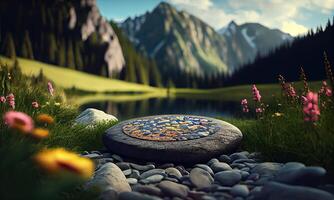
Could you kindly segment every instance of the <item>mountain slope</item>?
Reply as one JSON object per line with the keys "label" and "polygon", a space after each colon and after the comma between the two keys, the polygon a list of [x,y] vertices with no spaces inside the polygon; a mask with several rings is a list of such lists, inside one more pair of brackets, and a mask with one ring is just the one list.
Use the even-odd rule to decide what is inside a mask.
{"label": "mountain slope", "polygon": [[121,26],[121,27],[138,48],[142,50],[151,57],[156,59],[158,66],[163,73],[171,74],[180,72],[202,76],[205,74],[213,74],[219,72],[228,72],[228,68],[223,59],[224,52],[226,51],[224,38],[215,32],[215,30],[197,18],[185,12],[180,12],[167,3],[160,3],[152,12],[133,19],[127,19]]}
{"label": "mountain slope", "polygon": [[237,46],[237,49],[244,52],[242,54],[246,56],[242,60],[246,62],[252,62],[255,57],[259,55],[259,56],[263,56],[267,54],[272,50],[277,47],[285,43],[293,41],[293,37],[289,34],[283,32],[277,29],[271,29],[262,25],[258,23],[245,23],[241,25],[237,25],[233,20],[227,26],[217,31],[225,37],[229,48],[234,48],[233,45]]}
{"label": "mountain slope", "polygon": [[149,56],[155,59],[161,72],[166,75],[177,81],[189,76],[194,77],[201,77],[206,80],[221,74],[232,74],[240,65],[250,62],[259,54],[263,54],[276,47],[284,42],[288,41],[293,37],[278,30],[272,30],[259,24],[250,23],[239,26],[233,22],[219,33],[211,27],[196,17],[184,11],[179,11],[169,4],[162,2],[153,11],[137,17],[133,19],[129,18],[119,25],[135,45]]}
{"label": "mountain slope", "polygon": [[114,73],[120,72],[124,65],[124,59],[118,39],[108,21],[103,18],[100,13],[95,0],[70,0],[66,1],[60,0],[27,0],[25,1],[15,0],[9,1],[0,1],[0,53],[12,57],[17,55],[25,58],[34,59],[75,69],[91,73],[110,77]]}

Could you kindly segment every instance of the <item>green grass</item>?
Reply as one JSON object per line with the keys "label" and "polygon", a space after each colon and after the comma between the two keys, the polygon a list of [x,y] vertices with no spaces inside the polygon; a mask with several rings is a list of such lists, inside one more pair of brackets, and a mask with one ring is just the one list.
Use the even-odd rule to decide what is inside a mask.
{"label": "green grass", "polygon": [[[164,89],[161,89],[139,84],[133,83],[112,79],[110,79],[74,70],[33,60],[18,58],[18,61],[21,68],[23,74],[30,76],[32,75],[37,76],[42,69],[45,77],[51,80],[59,87],[66,89],[70,89],[74,87],[79,90],[95,92],[164,92]],[[1,61],[9,64],[7,65],[12,65],[13,61],[7,58],[0,56]]]}

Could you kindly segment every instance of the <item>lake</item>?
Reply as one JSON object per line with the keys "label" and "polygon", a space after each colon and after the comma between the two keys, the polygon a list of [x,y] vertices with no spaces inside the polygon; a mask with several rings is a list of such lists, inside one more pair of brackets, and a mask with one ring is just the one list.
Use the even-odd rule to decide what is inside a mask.
{"label": "lake", "polygon": [[240,114],[240,106],[239,102],[230,102],[215,100],[192,99],[170,98],[152,98],[150,99],[141,100],[135,101],[127,101],[121,102],[105,101],[93,102],[80,106],[81,110],[88,108],[95,108],[106,112],[115,116],[120,120],[124,120],[133,118],[152,115],[171,114],[182,114],[199,115],[213,117],[233,117]]}

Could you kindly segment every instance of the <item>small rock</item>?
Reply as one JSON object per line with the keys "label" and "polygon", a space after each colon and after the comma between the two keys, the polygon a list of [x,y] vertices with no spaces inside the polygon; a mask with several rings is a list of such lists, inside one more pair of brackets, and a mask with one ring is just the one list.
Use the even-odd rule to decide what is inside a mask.
{"label": "small rock", "polygon": [[182,176],[181,172],[177,169],[173,167],[168,167],[170,168],[165,169],[166,174],[170,176],[178,178],[178,179],[182,177]]}
{"label": "small rock", "polygon": [[305,167],[299,166],[301,167],[295,167],[285,166],[280,170],[279,170],[277,174],[273,180],[278,182],[290,184],[294,185],[315,186],[322,182],[322,178],[325,176],[326,172],[325,168],[319,167]]}
{"label": "small rock", "polygon": [[159,183],[158,186],[165,195],[171,197],[177,197],[184,198],[188,196],[189,187],[176,183],[169,181],[163,181]]}
{"label": "small rock", "polygon": [[155,186],[151,185],[141,185],[139,184],[133,187],[133,189],[134,191],[146,194],[157,196],[161,196],[162,194],[161,189]]}
{"label": "small rock", "polygon": [[232,162],[233,161],[239,159],[248,159],[248,157],[244,154],[246,153],[240,152],[236,152],[238,153],[234,153],[229,156]]}
{"label": "small rock", "polygon": [[75,119],[75,123],[77,124],[88,125],[95,125],[98,123],[112,121],[117,122],[118,120],[115,116],[108,114],[100,110],[95,109],[91,108],[89,108],[85,110]]}
{"label": "small rock", "polygon": [[257,173],[261,176],[266,176],[271,177],[275,175],[281,168],[282,166],[283,165],[279,163],[265,162],[257,165],[253,168],[251,169],[251,173]]}
{"label": "small rock", "polygon": [[118,155],[114,154],[110,156],[115,160],[119,162],[123,162],[123,159]]}
{"label": "small rock", "polygon": [[134,178],[139,179],[140,175],[140,172],[139,171],[134,169],[133,171],[132,169],[132,172],[129,176],[129,178]]}
{"label": "small rock", "polygon": [[131,169],[127,169],[127,170],[122,171],[125,176],[129,176],[132,172],[132,170]]}
{"label": "small rock", "polygon": [[218,159],[214,158],[212,159],[207,162],[208,167],[209,165],[210,167],[213,163],[217,163],[220,161]]}
{"label": "small rock", "polygon": [[136,192],[123,192],[119,194],[118,200],[161,200],[161,198],[145,194],[143,194]]}
{"label": "small rock", "polygon": [[203,169],[212,175],[214,175],[214,173],[212,169],[207,165],[203,164],[197,164],[193,167],[197,167]]}
{"label": "small rock", "polygon": [[130,163],[130,166],[135,169],[141,171],[147,171],[155,168],[155,166],[151,164],[149,165],[139,165],[134,163]]}
{"label": "small rock", "polygon": [[188,193],[188,197],[189,197],[195,200],[202,200],[202,197],[207,194],[205,192],[193,191],[189,191]]}
{"label": "small rock", "polygon": [[87,154],[82,156],[90,159],[96,159],[103,158],[103,156],[99,154],[93,153],[91,154]]}
{"label": "small rock", "polygon": [[246,180],[250,174],[248,173],[250,172],[242,171],[240,169],[240,173],[242,177],[242,180]]}
{"label": "small rock", "polygon": [[217,159],[221,162],[224,162],[230,164],[231,162],[231,158],[228,156],[224,154],[222,155]]}
{"label": "small rock", "polygon": [[134,178],[127,178],[127,181],[130,185],[134,185],[138,183],[138,180]]}
{"label": "small rock", "polygon": [[160,174],[156,174],[152,175],[144,179],[142,179],[138,182],[145,184],[153,184],[158,183],[163,180],[165,176],[164,176]]}
{"label": "small rock", "polygon": [[174,166],[174,164],[172,163],[166,163],[164,164],[159,166],[158,168],[165,169],[169,168],[173,168]]}
{"label": "small rock", "polygon": [[179,170],[183,176],[188,175],[189,175],[189,172],[182,166],[176,166],[175,168]]}
{"label": "small rock", "polygon": [[213,163],[211,166],[211,169],[216,173],[221,171],[232,170],[232,169],[227,163],[219,162],[215,162],[217,163]]}
{"label": "small rock", "polygon": [[129,163],[121,162],[119,162],[115,164],[120,168],[120,169],[124,171],[125,170],[130,169],[130,167]]}
{"label": "small rock", "polygon": [[118,192],[112,188],[110,188],[112,187],[108,188],[99,195],[99,199],[104,200],[117,199],[118,197]]}
{"label": "small rock", "polygon": [[238,184],[239,185],[234,185],[231,190],[231,194],[234,196],[247,197],[249,195],[249,191],[248,187],[244,185],[240,185]]}
{"label": "small rock", "polygon": [[131,191],[131,188],[127,181],[125,176],[118,166],[112,163],[107,163],[100,167],[101,168],[96,171],[93,178],[87,182],[86,187],[90,188],[94,188],[96,187],[103,191],[110,188],[110,187],[114,188],[117,192]]}
{"label": "small rock", "polygon": [[292,186],[280,183],[274,182],[269,182],[263,186],[262,191],[257,194],[255,199],[259,199],[282,200],[282,199],[287,200],[297,200],[295,199],[302,200],[333,200],[334,196],[331,194],[327,192],[314,188],[302,186]]}
{"label": "small rock", "polygon": [[160,169],[156,168],[158,169],[152,169],[144,172],[140,175],[140,179],[144,179],[150,176],[158,174],[163,175],[165,175],[165,171],[164,169]]}
{"label": "small rock", "polygon": [[195,168],[191,170],[190,175],[190,180],[193,185],[197,188],[201,188],[208,187],[214,182],[214,180],[210,174],[206,171],[200,168]]}
{"label": "small rock", "polygon": [[253,173],[249,175],[247,179],[250,180],[256,181],[257,180],[261,177],[260,176],[258,173]]}
{"label": "small rock", "polygon": [[225,171],[219,172],[215,174],[214,179],[216,181],[222,185],[225,186],[232,186],[236,184],[240,181],[242,177],[240,173],[236,171],[232,170],[228,170],[230,171]]}
{"label": "small rock", "polygon": [[247,159],[249,158],[245,159],[238,159],[233,161],[233,163],[255,163],[256,161],[252,159]]}

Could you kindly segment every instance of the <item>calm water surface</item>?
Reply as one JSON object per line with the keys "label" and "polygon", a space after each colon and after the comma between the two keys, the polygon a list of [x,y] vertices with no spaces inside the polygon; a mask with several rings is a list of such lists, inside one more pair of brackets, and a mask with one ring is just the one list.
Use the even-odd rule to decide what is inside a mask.
{"label": "calm water surface", "polygon": [[81,106],[82,111],[86,108],[94,108],[102,110],[117,117],[118,119],[123,120],[139,117],[152,115],[171,114],[186,114],[199,115],[213,117],[230,117],[237,116],[240,112],[240,107],[239,102],[228,102],[213,100],[179,99],[173,99],[166,98],[162,99],[149,99],[137,101],[125,102],[115,102],[109,101],[89,103]]}

